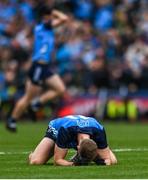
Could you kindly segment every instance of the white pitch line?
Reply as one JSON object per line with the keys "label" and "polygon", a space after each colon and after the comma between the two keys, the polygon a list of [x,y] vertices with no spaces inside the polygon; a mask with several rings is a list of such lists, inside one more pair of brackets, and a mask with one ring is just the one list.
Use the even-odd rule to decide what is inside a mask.
{"label": "white pitch line", "polygon": [[133,148],[135,149],[129,148],[124,148],[126,149],[122,148],[120,149],[113,149],[114,152],[141,152],[148,151],[148,148]]}
{"label": "white pitch line", "polygon": [[18,155],[25,154],[29,154],[31,152],[0,152],[0,155]]}
{"label": "white pitch line", "polygon": [[[145,152],[143,151],[148,152],[148,148],[121,148],[117,149],[113,149],[114,152]],[[17,155],[28,154],[32,151],[20,152],[5,152],[1,151],[0,154],[1,155]]]}

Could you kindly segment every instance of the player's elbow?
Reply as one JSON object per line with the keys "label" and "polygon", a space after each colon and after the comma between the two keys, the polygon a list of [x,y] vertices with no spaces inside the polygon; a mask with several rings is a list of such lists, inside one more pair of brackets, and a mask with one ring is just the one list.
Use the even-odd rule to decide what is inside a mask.
{"label": "player's elbow", "polygon": [[59,158],[58,159],[55,155],[54,158],[54,165],[58,166],[63,165],[62,163],[63,159]]}
{"label": "player's elbow", "polygon": [[61,165],[60,160],[55,160],[54,158],[54,165],[57,166]]}
{"label": "player's elbow", "polygon": [[64,16],[62,20],[64,23],[68,22],[69,19],[68,16]]}
{"label": "player's elbow", "polygon": [[54,158],[54,165],[57,166],[67,166],[67,161],[63,160],[65,159],[59,158]]}

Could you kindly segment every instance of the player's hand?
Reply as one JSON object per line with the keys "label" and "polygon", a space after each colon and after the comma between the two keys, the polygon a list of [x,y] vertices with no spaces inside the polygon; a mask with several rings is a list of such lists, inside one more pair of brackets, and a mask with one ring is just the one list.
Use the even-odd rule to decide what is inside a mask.
{"label": "player's hand", "polygon": [[71,161],[74,163],[74,166],[81,166],[88,165],[89,161],[88,160],[83,158],[77,153],[77,154],[73,156],[70,160]]}
{"label": "player's hand", "polygon": [[101,159],[97,157],[97,158],[94,159],[94,162],[98,165],[106,165],[106,164],[105,160]]}

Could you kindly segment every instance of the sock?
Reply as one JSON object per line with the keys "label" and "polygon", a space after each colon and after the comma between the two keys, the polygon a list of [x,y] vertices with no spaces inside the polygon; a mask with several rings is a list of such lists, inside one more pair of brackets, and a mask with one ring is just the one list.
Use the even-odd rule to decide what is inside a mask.
{"label": "sock", "polygon": [[36,99],[32,101],[31,104],[31,108],[35,111],[39,110],[42,106],[42,104],[39,99]]}
{"label": "sock", "polygon": [[12,117],[9,117],[8,119],[8,123],[16,123],[16,119]]}
{"label": "sock", "polygon": [[16,125],[17,127],[16,120],[16,119],[12,117],[9,117],[7,123],[7,128],[12,129],[10,130],[15,130],[16,132]]}

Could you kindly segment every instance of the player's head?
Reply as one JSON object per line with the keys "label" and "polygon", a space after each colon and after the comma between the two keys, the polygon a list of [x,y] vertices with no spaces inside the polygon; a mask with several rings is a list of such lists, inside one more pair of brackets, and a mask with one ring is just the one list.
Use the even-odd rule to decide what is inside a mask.
{"label": "player's head", "polygon": [[42,17],[46,16],[50,16],[52,12],[52,8],[45,4],[42,4],[39,8],[40,16]]}
{"label": "player's head", "polygon": [[97,156],[97,144],[91,139],[85,139],[81,141],[78,152],[79,152],[80,156],[90,162],[91,161]]}
{"label": "player's head", "polygon": [[45,4],[44,4],[40,6],[39,11],[41,18],[41,20],[44,21],[42,22],[46,24],[50,22],[48,21],[51,21],[52,8],[48,6]]}

